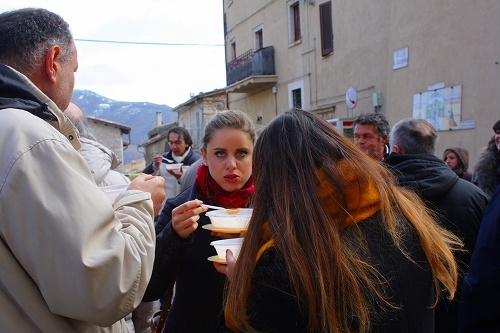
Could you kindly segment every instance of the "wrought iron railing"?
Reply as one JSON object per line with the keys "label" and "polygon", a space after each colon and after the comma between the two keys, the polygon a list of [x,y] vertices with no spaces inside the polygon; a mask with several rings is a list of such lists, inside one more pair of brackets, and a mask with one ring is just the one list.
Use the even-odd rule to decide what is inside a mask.
{"label": "wrought iron railing", "polygon": [[252,76],[259,75],[275,75],[274,54],[274,46],[270,46],[254,51],[250,50],[241,55],[227,64],[226,72],[227,74],[227,86]]}

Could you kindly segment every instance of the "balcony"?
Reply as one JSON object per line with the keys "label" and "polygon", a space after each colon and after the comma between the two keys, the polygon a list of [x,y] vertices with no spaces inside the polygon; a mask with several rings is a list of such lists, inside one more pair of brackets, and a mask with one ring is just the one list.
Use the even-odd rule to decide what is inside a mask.
{"label": "balcony", "polygon": [[227,64],[226,72],[227,74],[227,92],[240,93],[249,93],[253,91],[270,87],[275,85],[277,81],[277,76],[275,71],[274,58],[274,46],[269,46],[256,51],[248,51]]}

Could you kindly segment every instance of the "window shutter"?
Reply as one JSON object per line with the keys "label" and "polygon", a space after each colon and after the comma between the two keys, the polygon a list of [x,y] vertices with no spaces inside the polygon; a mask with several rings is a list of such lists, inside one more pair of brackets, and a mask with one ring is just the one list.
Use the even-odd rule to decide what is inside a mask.
{"label": "window shutter", "polygon": [[331,1],[329,1],[319,5],[320,19],[321,38],[321,42],[322,56],[325,56],[329,54],[333,53],[334,46],[334,42],[332,16],[332,8]]}

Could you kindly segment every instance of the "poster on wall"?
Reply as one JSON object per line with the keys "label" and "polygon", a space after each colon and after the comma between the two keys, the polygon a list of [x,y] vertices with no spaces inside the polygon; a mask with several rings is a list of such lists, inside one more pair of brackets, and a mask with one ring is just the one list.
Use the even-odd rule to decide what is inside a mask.
{"label": "poster on wall", "polygon": [[413,96],[413,117],[418,118],[425,119],[431,123],[437,131],[443,131],[453,129],[459,129],[461,118],[461,86],[451,86],[453,87],[444,88],[420,93]]}

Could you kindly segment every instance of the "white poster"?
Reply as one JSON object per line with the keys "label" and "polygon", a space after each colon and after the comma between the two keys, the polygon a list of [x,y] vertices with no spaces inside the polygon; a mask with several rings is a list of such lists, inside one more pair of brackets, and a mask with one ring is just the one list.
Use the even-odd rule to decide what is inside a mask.
{"label": "white poster", "polygon": [[459,129],[461,118],[461,86],[451,86],[453,87],[438,89],[413,95],[413,117],[418,118],[425,119],[431,123],[437,131],[441,131],[453,129]]}
{"label": "white poster", "polygon": [[408,66],[408,58],[409,56],[408,47],[404,47],[394,51],[393,56],[393,67],[392,65],[393,70],[399,69]]}

